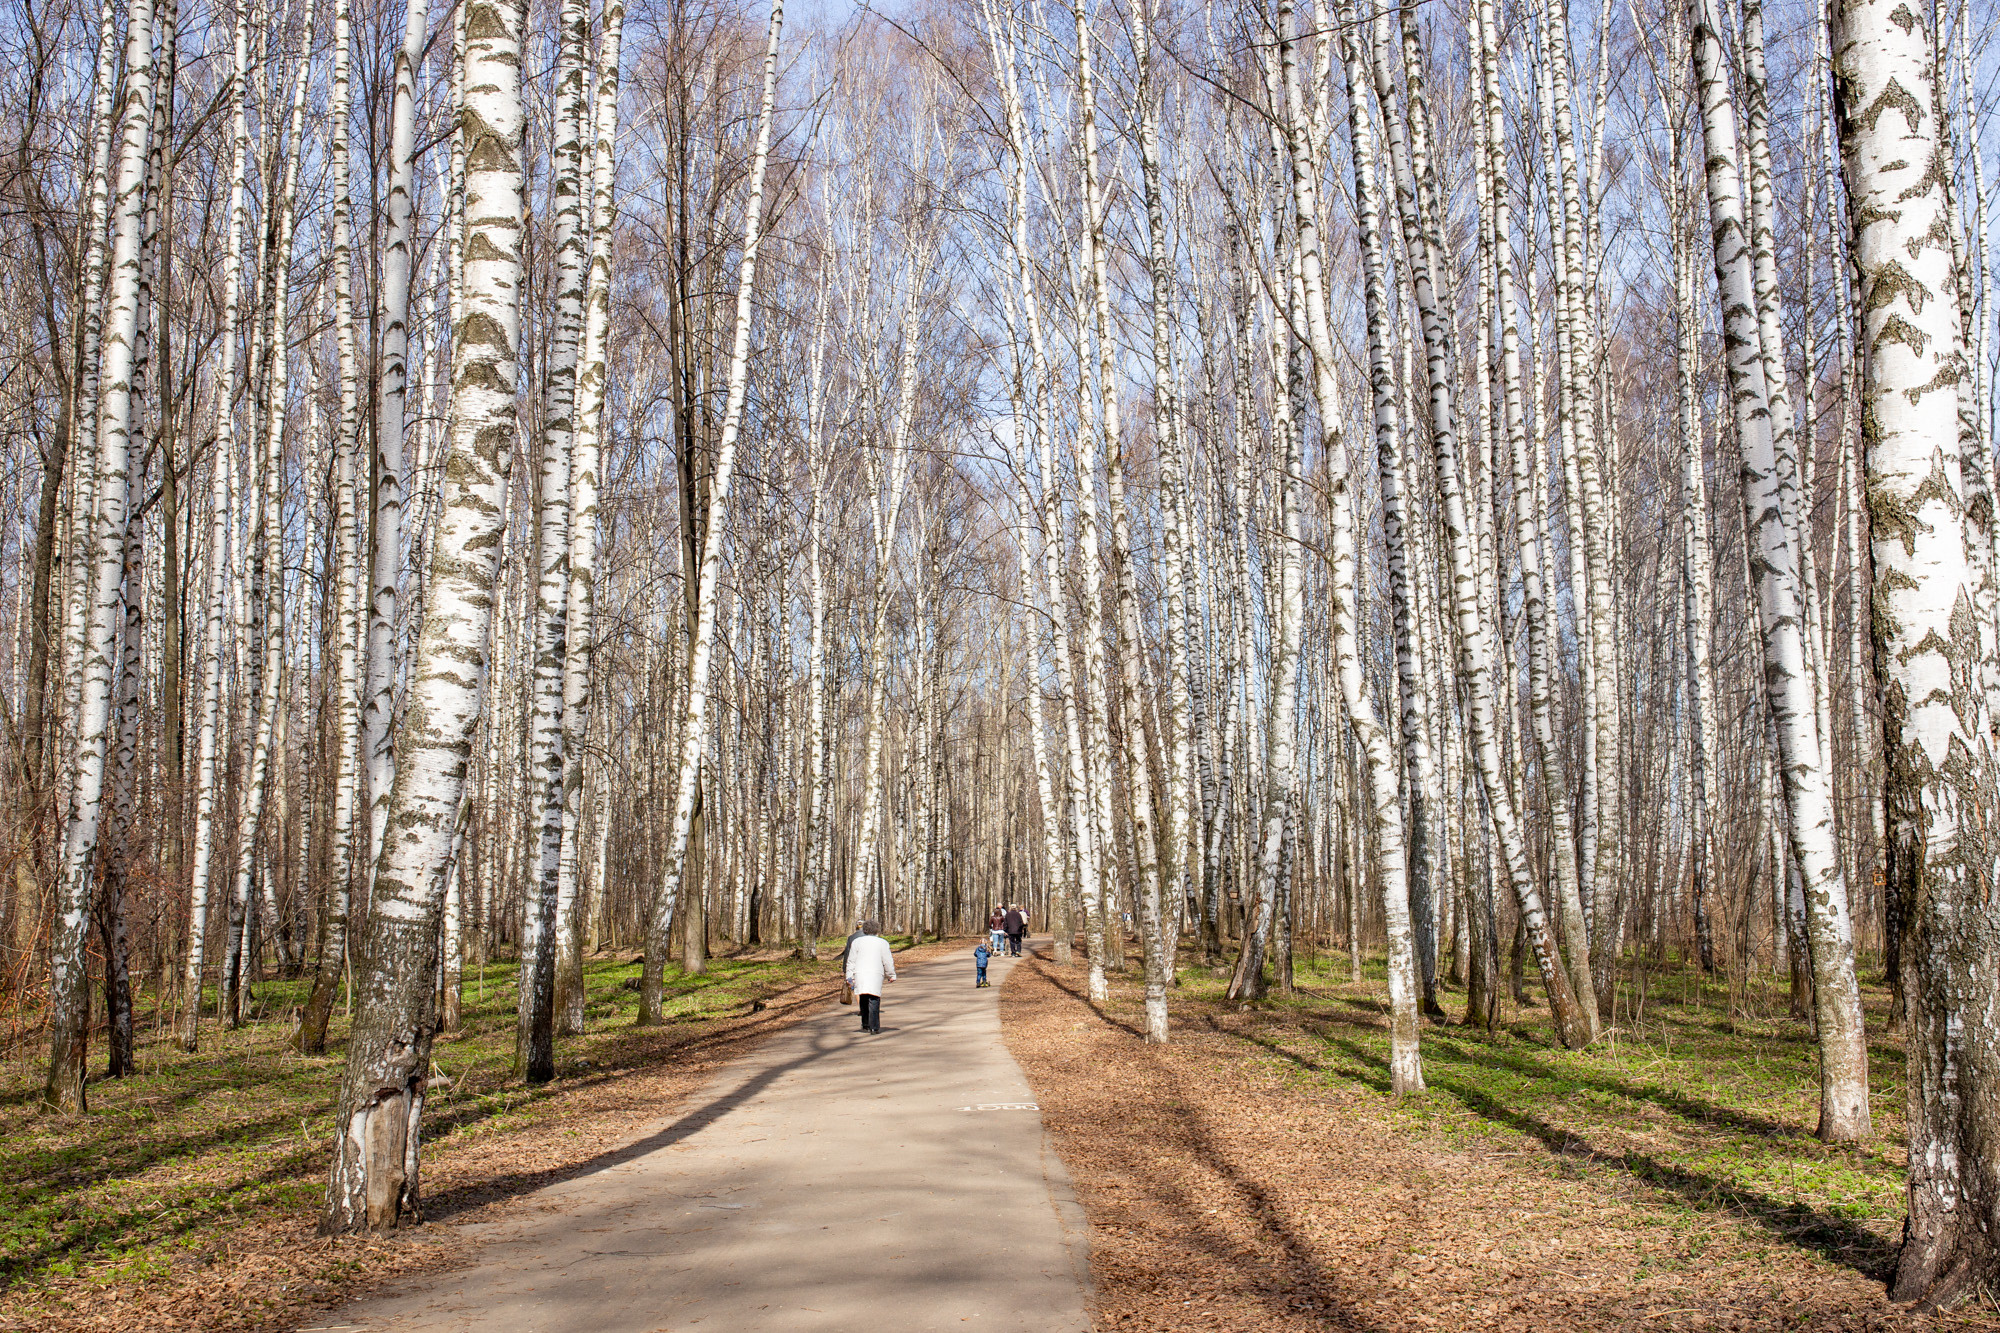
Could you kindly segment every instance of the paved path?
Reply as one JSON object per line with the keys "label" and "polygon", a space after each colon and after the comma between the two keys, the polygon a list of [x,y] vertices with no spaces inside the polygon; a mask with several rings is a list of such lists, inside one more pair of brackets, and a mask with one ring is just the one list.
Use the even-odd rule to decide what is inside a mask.
{"label": "paved path", "polygon": [[992,989],[974,990],[969,955],[909,966],[885,995],[881,1036],[860,1034],[856,1008],[839,1007],[782,1031],[727,1068],[674,1117],[650,1125],[599,1168],[528,1195],[513,1206],[514,1220],[465,1228],[483,1241],[473,1267],[425,1279],[310,1321],[307,1329],[390,1330],[400,1333],[809,1333],[922,1333],[950,1329],[1085,1333],[1086,1230],[1065,1173],[1044,1136],[1025,1076],[1000,1041],[998,994],[1012,962],[996,959]]}

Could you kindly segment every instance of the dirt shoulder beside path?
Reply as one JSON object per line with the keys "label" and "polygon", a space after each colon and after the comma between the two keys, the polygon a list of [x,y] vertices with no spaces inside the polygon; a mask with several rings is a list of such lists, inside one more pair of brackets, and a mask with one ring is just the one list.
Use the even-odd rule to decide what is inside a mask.
{"label": "dirt shoulder beside path", "polygon": [[[824,946],[820,963],[772,966],[773,981],[728,981],[704,1004],[692,996],[659,1029],[632,1028],[620,964],[607,964],[602,1009],[584,1037],[560,1041],[558,1081],[532,1090],[504,1077],[511,990],[500,987],[469,1020],[465,1036],[439,1042],[436,1064],[458,1084],[427,1112],[424,1166],[425,1225],[385,1238],[320,1238],[315,1233],[326,1170],[326,1139],[317,1126],[329,1113],[340,1061],[304,1061],[283,1051],[283,1032],[230,1034],[252,1048],[204,1057],[213,1088],[168,1070],[140,1086],[93,1085],[93,1116],[73,1127],[34,1114],[27,1087],[0,1102],[10,1159],[49,1161],[67,1193],[51,1207],[92,1212],[73,1237],[43,1223],[41,1244],[77,1256],[26,1269],[32,1255],[10,1256],[29,1278],[0,1288],[0,1330],[227,1333],[310,1327],[316,1314],[398,1278],[460,1267],[476,1252],[460,1228],[503,1220],[528,1192],[580,1173],[762,1041],[835,1004],[839,977]],[[312,1086],[311,1117],[272,1127],[276,1072]],[[971,943],[954,941],[898,953],[910,961],[964,951]],[[198,1217],[145,1216],[164,1199]],[[138,1148],[115,1160],[107,1133]]]}
{"label": "dirt shoulder beside path", "polygon": [[[1025,1070],[1089,1221],[1098,1330],[1314,1330],[1867,1330],[1873,1333],[2000,1327],[1987,1311],[1924,1321],[1890,1306],[1869,1267],[1881,1261],[1881,1237],[1857,1231],[1844,1263],[1825,1230],[1840,1227],[1805,1209],[1795,1232],[1746,1206],[1744,1191],[1690,1188],[1690,1173],[1662,1167],[1649,1178],[1605,1140],[1551,1134],[1555,1144],[1426,1132],[1366,1078],[1321,1057],[1328,1044],[1361,1047],[1371,1021],[1338,1014],[1335,998],[1282,1013],[1243,1013],[1190,984],[1175,994],[1173,1045],[1152,1048],[1137,1038],[1141,1009],[1131,980],[1114,977],[1112,1000],[1100,1010],[1083,999],[1084,972],[1039,959],[1015,972],[1002,996],[1007,1045]],[[1426,1027],[1427,1047],[1452,1031]]]}

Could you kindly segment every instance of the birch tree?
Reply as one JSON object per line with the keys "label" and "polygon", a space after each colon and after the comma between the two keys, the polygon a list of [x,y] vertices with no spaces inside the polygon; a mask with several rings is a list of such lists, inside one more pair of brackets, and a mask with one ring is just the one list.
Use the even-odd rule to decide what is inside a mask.
{"label": "birch tree", "polygon": [[338,1102],[323,1234],[389,1230],[420,1218],[420,1130],[431,1065],[438,941],[447,869],[487,675],[487,647],[505,486],[516,440],[522,227],[524,222],[521,64],[523,12],[512,5],[470,0],[465,27],[463,128],[466,137],[464,309],[452,339],[452,433],[428,583],[426,615],[412,672],[388,825],[396,835],[384,842],[362,931],[355,942],[356,1010]]}
{"label": "birch tree", "polygon": [[247,7],[239,6],[235,24],[231,89],[231,176],[224,246],[223,301],[220,333],[222,404],[217,413],[216,440],[211,453],[211,520],[209,564],[201,656],[203,661],[198,726],[194,841],[181,1036],[183,1050],[196,1050],[214,847],[217,841],[216,814],[221,721],[224,624],[228,606],[230,506],[229,472],[224,460],[234,456],[234,397],[248,150],[247,81],[249,18]]}
{"label": "birch tree", "polygon": [[1821,1056],[1820,1138],[1830,1142],[1861,1141],[1871,1135],[1866,1050],[1846,891],[1835,838],[1831,791],[1824,765],[1816,700],[1807,649],[1797,547],[1788,517],[1795,506],[1796,463],[1780,451],[1789,447],[1789,431],[1780,431],[1767,389],[1763,341],[1737,162],[1736,122],[1711,0],[1690,0],[1689,13],[1693,64],[1702,117],[1715,270],[1724,326],[1731,401],[1740,453],[1747,536],[1756,550],[1756,579],[1768,705],[1776,734],[1793,855],[1804,884],[1814,977],[1814,1010]]}
{"label": "birch tree", "polygon": [[404,530],[409,307],[414,259],[414,183],[416,140],[416,82],[425,51],[428,17],[427,0],[407,0],[402,44],[394,58],[384,248],[381,263],[379,395],[372,474],[370,582],[362,742],[370,815],[368,861],[371,871],[380,856],[395,765],[394,733],[395,639]]}
{"label": "birch tree", "polygon": [[577,377],[571,480],[570,538],[565,634],[563,844],[557,902],[570,904],[560,923],[558,992],[563,998],[561,1030],[572,1035],[583,1030],[585,993],[582,972],[583,912],[581,902],[585,740],[591,708],[595,651],[595,587],[599,542],[599,480],[609,384],[610,294],[613,240],[617,221],[615,182],[619,73],[625,7],[622,0],[608,0],[603,8],[591,112],[591,191],[587,283],[583,304],[583,338]]}
{"label": "birch tree", "polygon": [[42,1101],[51,1110],[75,1116],[85,1110],[84,1070],[88,1021],[87,966],[84,951],[102,809],[120,629],[133,426],[133,362],[139,331],[141,248],[154,111],[152,0],[130,0],[127,13],[124,96],[119,111],[117,176],[113,196],[110,277],[101,361],[89,591],[73,789],[59,863],[50,969],[50,1063]]}
{"label": "birch tree", "polygon": [[1958,409],[1972,379],[1962,359],[1960,307],[1947,230],[1948,157],[1927,17],[1877,0],[1845,0],[1834,8],[1833,71],[1843,170],[1860,282],[1863,432],[1875,578],[1871,613],[1877,659],[1883,666],[1889,889],[1911,912],[1903,951],[1908,1060],[1909,1212],[1890,1296],[1934,1309],[1960,1301],[1999,1272],[2000,1181],[1986,1147],[2000,1121],[2000,1038],[1991,1021],[2000,985],[2000,928],[1988,903],[1995,875],[1992,820],[2000,791],[1985,684],[1994,667],[1977,619],[1987,518],[1970,509]]}
{"label": "birch tree", "polygon": [[707,528],[700,566],[695,625],[689,649],[688,689],[682,718],[681,749],[664,873],[649,917],[638,1020],[641,1026],[658,1023],[666,934],[687,868],[687,852],[706,736],[707,692],[721,574],[722,549],[727,532],[728,500],[747,389],[755,275],[762,229],[764,175],[769,152],[783,14],[782,0],[773,0],[764,61],[762,97],[754,144],[737,281],[735,319],[725,407],[711,482]]}
{"label": "birch tree", "polygon": [[1295,220],[1298,274],[1311,353],[1315,399],[1333,478],[1329,548],[1335,666],[1348,719],[1363,754],[1388,935],[1392,1087],[1398,1095],[1422,1090],[1423,1080],[1417,1043],[1418,1011],[1413,947],[1409,932],[1407,871],[1395,757],[1364,684],[1358,646],[1359,616],[1352,492],[1338,430],[1344,411],[1336,379],[1319,238],[1316,165],[1305,130],[1304,96],[1298,71],[1296,16],[1291,0],[1281,0],[1278,12],[1279,55],[1284,103],[1283,124]]}
{"label": "birch tree", "polygon": [[534,680],[530,727],[530,763],[536,779],[537,853],[524,908],[519,990],[521,995],[515,1067],[531,1083],[554,1078],[554,1040],[559,919],[562,913],[565,782],[565,715],[572,452],[576,426],[577,383],[590,246],[583,198],[586,62],[589,16],[585,0],[563,0],[558,17],[558,55],[551,163],[555,261],[554,323],[550,343],[544,426],[540,449]]}

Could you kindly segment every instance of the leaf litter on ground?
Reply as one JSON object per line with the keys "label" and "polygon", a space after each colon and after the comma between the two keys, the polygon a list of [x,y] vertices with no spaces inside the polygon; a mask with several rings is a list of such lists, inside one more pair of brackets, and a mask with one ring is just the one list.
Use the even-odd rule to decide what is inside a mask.
{"label": "leaf litter on ground", "polygon": [[1172,1044],[1145,1045],[1137,973],[1111,975],[1112,998],[1100,1007],[1085,999],[1081,966],[1060,969],[1043,956],[1013,974],[1001,996],[1007,1044],[1025,1070],[1089,1220],[1096,1326],[1101,1330],[1554,1330],[1795,1330],[1881,1333],[2000,1327],[1990,1305],[1925,1319],[1887,1303],[1884,1287],[1901,1222],[1901,1050],[1880,1034],[1887,998],[1871,992],[1877,1141],[1858,1149],[1831,1149],[1813,1140],[1818,1082],[1810,1042],[1788,1021],[1735,1014],[1697,977],[1670,1003],[1656,981],[1648,1003],[1590,1051],[1565,1053],[1549,1036],[1545,1010],[1508,1006],[1499,1032],[1427,1023],[1422,1034],[1427,1092],[1398,1101],[1388,1096],[1381,971],[1350,984],[1345,959],[1300,956],[1295,993],[1247,1007],[1223,1001],[1225,970],[1186,966],[1172,995]]}

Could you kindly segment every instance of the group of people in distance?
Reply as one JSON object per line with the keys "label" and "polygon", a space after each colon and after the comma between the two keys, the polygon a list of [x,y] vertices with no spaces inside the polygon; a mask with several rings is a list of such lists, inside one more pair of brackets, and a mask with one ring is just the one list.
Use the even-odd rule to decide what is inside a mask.
{"label": "group of people in distance", "polygon": [[1024,906],[1014,905],[994,908],[988,919],[988,939],[976,946],[973,952],[976,966],[975,987],[988,987],[987,970],[990,958],[1000,952],[1004,936],[1009,956],[1020,957],[1022,940],[1027,930],[1027,916]]}
{"label": "group of people in distance", "polygon": [[[848,937],[841,958],[845,980],[858,1002],[861,1032],[880,1034],[881,997],[885,986],[897,978],[892,949],[873,919],[858,922]],[[1001,951],[1003,937],[1008,955],[1020,957],[1023,938],[1027,932],[1029,917],[1021,904],[994,908],[988,919],[988,938],[975,947],[976,987],[989,987],[987,972],[990,958]]]}

